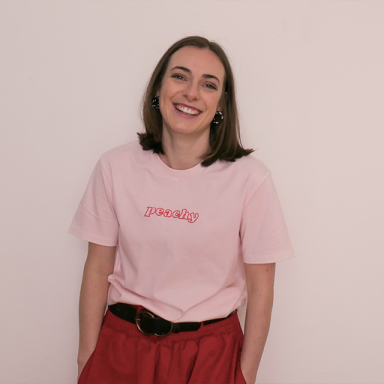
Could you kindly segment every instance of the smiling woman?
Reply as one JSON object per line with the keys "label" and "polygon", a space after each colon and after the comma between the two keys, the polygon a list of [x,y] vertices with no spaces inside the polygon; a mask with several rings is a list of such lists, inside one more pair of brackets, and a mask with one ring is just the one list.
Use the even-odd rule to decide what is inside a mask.
{"label": "smiling woman", "polygon": [[[143,99],[143,119],[145,132],[138,133],[139,140],[112,149],[101,155],[71,224],[70,233],[90,242],[80,297],[80,340],[78,360],[80,384],[114,384],[118,383],[161,384],[254,384],[268,332],[272,308],[275,263],[294,256],[277,195],[268,168],[250,154],[252,150],[243,148],[240,139],[233,74],[227,56],[218,44],[198,36],[191,36],[174,43],[161,58],[152,75]],[[236,311],[246,303],[245,281],[247,285],[248,300],[244,335]]]}
{"label": "smiling woman", "polygon": [[[192,158],[196,155],[206,153],[209,149],[210,125],[217,111],[221,109],[220,104],[223,92],[222,87],[224,81],[225,71],[220,59],[210,50],[196,47],[186,46],[175,52],[171,58],[159,89],[156,94],[159,98],[160,111],[163,122],[163,134],[162,141],[165,153],[160,156],[165,163],[173,168],[194,166],[200,162],[200,158]],[[183,146],[183,153],[187,156],[188,152],[194,155],[178,164],[178,156],[168,155],[176,149],[175,144]]]}
{"label": "smiling woman", "polygon": [[[195,154],[199,155],[193,159],[187,160],[181,164],[177,164],[177,159],[171,154],[173,164],[172,168],[182,169],[200,162],[203,167],[209,166],[218,160],[233,161],[247,155],[254,150],[242,148],[241,142],[235,91],[234,76],[228,59],[223,49],[216,43],[198,36],[191,36],[176,42],[166,51],[154,70],[143,99],[143,121],[147,132],[139,134],[141,144],[144,150],[150,149],[159,154],[163,161],[171,167],[171,160],[165,154],[170,145],[171,138],[169,133],[173,126],[175,134],[179,132],[177,136],[184,144],[182,154],[186,157],[186,146]],[[153,109],[152,104],[157,95],[156,103],[161,109]],[[164,142],[163,127],[166,131]],[[192,115],[191,121],[185,120]],[[182,114],[177,114],[178,109]],[[192,133],[186,138],[187,133]]]}

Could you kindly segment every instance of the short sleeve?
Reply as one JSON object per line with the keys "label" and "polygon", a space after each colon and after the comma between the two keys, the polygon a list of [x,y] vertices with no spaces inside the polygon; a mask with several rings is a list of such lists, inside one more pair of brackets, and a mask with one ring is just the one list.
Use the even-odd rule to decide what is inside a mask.
{"label": "short sleeve", "polygon": [[289,236],[276,190],[269,171],[261,181],[256,178],[252,177],[248,180],[246,195],[244,203],[240,229],[241,248],[244,263],[255,264],[271,263],[288,259],[294,257],[293,251]]}
{"label": "short sleeve", "polygon": [[69,233],[84,240],[98,244],[108,246],[116,246],[118,239],[118,222],[116,214],[114,210],[112,197],[113,193],[111,185],[110,168],[109,164],[104,162],[101,156],[92,173],[84,194],[76,211],[69,229]]}

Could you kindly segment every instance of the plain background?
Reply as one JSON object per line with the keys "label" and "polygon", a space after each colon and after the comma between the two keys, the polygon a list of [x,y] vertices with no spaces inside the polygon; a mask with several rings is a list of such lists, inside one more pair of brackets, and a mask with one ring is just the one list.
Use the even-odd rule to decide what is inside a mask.
{"label": "plain background", "polygon": [[87,243],[66,233],[99,155],[111,148],[136,139],[136,132],[142,129],[139,113],[142,94],[154,66],[168,47],[182,37],[197,34],[219,42],[228,53],[236,78],[244,146],[256,149],[255,155],[270,168],[278,191],[297,258],[277,264],[273,319],[257,382],[281,384],[343,383],[350,384],[384,383],[384,277],[384,171],[384,1],[342,1],[149,0],[145,1],[0,1],[0,118],[1,140],[0,156],[1,178],[0,223],[1,360],[0,384],[62,384],[75,382],[78,333],[77,317],[78,297]]}

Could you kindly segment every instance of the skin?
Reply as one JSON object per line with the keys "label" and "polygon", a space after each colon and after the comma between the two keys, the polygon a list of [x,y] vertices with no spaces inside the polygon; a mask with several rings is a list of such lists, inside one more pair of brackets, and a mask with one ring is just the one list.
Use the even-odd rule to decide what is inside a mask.
{"label": "skin", "polygon": [[[175,52],[172,56],[162,82],[161,89],[156,93],[159,97],[160,111],[163,118],[163,135],[162,139],[165,155],[159,155],[166,165],[175,169],[189,169],[202,161],[198,158],[208,149],[210,124],[215,115],[216,111],[221,110],[220,103],[222,97],[225,72],[223,65],[217,56],[210,50],[187,46]],[[177,113],[174,106],[176,102],[196,108],[203,113],[193,119],[185,118]],[[204,75],[212,75],[220,79],[205,78]],[[190,73],[173,67],[181,67],[188,69]]]}
{"label": "skin", "polygon": [[275,269],[276,263],[262,264],[249,264],[245,263],[245,271],[248,297],[245,322],[244,335],[244,340],[241,358],[241,369],[247,384],[251,384],[255,383],[262,355],[269,331],[273,304]]}
{"label": "skin", "polygon": [[78,379],[83,368],[96,346],[103,319],[107,301],[107,295],[109,284],[108,277],[113,271],[115,256],[116,246],[113,247],[96,244],[90,242],[88,246],[88,254],[84,268],[83,277],[80,294],[79,311],[79,334],[78,369]]}
{"label": "skin", "polygon": [[[183,47],[172,55],[158,93],[160,108],[163,119],[163,147],[166,154],[159,156],[167,166],[176,169],[188,169],[200,163],[200,156],[208,149],[210,124],[216,112],[221,109],[225,71],[220,59],[211,51],[194,47]],[[109,284],[107,278],[113,271],[116,248],[89,243],[87,259],[85,264],[80,296],[79,314],[80,336],[78,359],[78,371],[79,375],[96,346],[107,302],[107,295]],[[241,359],[241,369],[247,384],[254,384],[269,330],[273,300],[273,289],[275,273],[275,263],[270,264],[244,264],[246,277],[248,297],[244,335],[244,341]],[[175,104],[183,104],[194,108],[202,112],[195,118],[186,117],[176,111]],[[210,75],[217,78],[210,78],[205,75]]]}

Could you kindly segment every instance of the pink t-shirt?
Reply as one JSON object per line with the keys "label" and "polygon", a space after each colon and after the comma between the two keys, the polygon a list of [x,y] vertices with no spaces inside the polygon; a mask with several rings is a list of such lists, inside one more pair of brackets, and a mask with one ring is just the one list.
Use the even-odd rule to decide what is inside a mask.
{"label": "pink t-shirt", "polygon": [[176,170],[169,167],[152,150],[144,151],[138,140],[112,149],[102,154],[94,169],[83,197],[74,216],[69,233],[87,241],[107,246],[117,246],[114,270],[109,279],[108,305],[120,302],[142,305],[159,316],[174,322],[199,321],[227,316],[230,312],[244,304],[246,299],[244,263],[271,263],[293,258],[293,252],[277,195],[269,171],[264,164],[250,154],[233,162],[217,161],[207,168],[199,164],[187,170]]}

